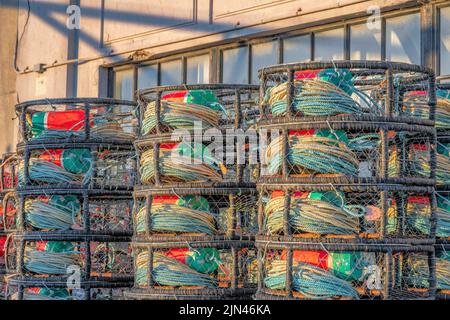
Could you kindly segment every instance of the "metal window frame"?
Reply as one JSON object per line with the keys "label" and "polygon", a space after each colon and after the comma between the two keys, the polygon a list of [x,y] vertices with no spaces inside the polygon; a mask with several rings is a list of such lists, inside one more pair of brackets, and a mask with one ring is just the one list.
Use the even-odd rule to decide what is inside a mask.
{"label": "metal window frame", "polygon": [[[209,79],[211,83],[223,83],[223,52],[230,49],[234,49],[244,47],[248,47],[248,65],[247,72],[248,84],[252,81],[251,71],[252,67],[252,45],[274,41],[278,41],[277,56],[278,63],[284,63],[283,51],[285,39],[301,36],[309,36],[311,41],[310,50],[310,59],[313,61],[316,55],[315,40],[315,33],[344,28],[344,58],[348,59],[351,55],[351,26],[363,23],[367,20],[368,15],[361,17],[345,19],[314,26],[283,32],[276,33],[272,35],[255,37],[219,45],[212,46],[208,48],[199,50],[191,51],[175,54],[170,54],[157,58],[134,62],[125,62],[107,67],[114,70],[120,65],[133,65],[137,68],[144,65],[158,64],[158,84],[160,84],[161,78],[161,71],[160,64],[167,61],[182,59],[182,79],[184,84],[186,82],[187,72],[187,60],[189,57],[198,56],[209,54],[210,58],[209,75]],[[381,60],[386,60],[386,23],[388,19],[413,14],[419,14],[421,28],[420,41],[421,53],[421,63],[427,63],[429,67],[433,67],[440,75],[440,9],[450,7],[447,2],[433,2],[412,7],[407,6],[391,11],[381,12],[382,33],[381,48]],[[114,81],[113,72],[108,72],[108,94],[113,97]],[[424,14],[426,6],[432,11],[431,18],[424,19]],[[425,58],[424,52],[432,56],[430,63],[430,57]],[[134,87],[137,88],[137,79]],[[424,34],[427,27],[428,33]]]}

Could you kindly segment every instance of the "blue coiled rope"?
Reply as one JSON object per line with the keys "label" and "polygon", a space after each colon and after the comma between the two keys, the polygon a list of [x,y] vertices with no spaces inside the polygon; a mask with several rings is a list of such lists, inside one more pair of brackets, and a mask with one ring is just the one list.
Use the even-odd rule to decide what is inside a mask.
{"label": "blue coiled rope", "polygon": [[[290,209],[289,224],[297,231],[325,235],[356,235],[359,231],[359,218],[364,216],[364,206],[349,206],[345,205],[339,207],[326,201],[304,198],[292,198]],[[283,231],[284,221],[283,215],[284,213],[284,197],[277,197],[270,200],[265,207],[266,222],[265,223],[269,234],[275,234]]]}
{"label": "blue coiled rope", "polygon": [[[305,173],[305,171],[309,171],[313,173],[330,174],[341,174],[353,176],[358,176],[359,162],[356,156],[348,146],[334,139],[325,137],[305,136],[289,135],[290,146],[288,149],[288,161],[295,171],[299,173]],[[278,137],[270,143],[266,153],[268,164],[268,173],[272,175],[279,173],[282,163],[281,147],[282,143],[282,137]]]}
{"label": "blue coiled rope", "polygon": [[[180,262],[177,260],[166,256],[160,253],[155,253],[154,256],[153,269],[152,276],[155,283],[159,285],[174,286],[198,286],[208,288],[214,288],[218,286],[218,282],[217,279],[208,274],[201,273]],[[137,284],[144,287],[147,285],[148,265],[148,252],[145,251],[138,254],[136,258],[136,262],[135,279]]]}

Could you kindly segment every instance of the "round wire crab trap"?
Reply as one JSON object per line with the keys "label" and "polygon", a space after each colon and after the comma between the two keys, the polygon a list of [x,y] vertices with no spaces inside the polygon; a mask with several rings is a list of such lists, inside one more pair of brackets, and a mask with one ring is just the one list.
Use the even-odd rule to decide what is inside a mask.
{"label": "round wire crab trap", "polygon": [[28,101],[16,105],[16,111],[20,120],[20,133],[23,143],[30,144],[72,142],[100,142],[120,144],[130,144],[137,135],[136,111],[137,107],[136,102],[103,98],[65,98],[63,99],[48,99]]}
{"label": "round wire crab trap", "polygon": [[[14,275],[10,277],[13,287],[17,286],[18,290],[16,298],[22,300],[27,292],[26,288],[57,288],[89,290],[93,288],[111,288],[116,287],[123,288],[132,286],[132,273],[131,250],[128,236],[94,235],[84,235],[69,233],[62,235],[58,233],[32,233],[16,232],[5,248],[6,265]],[[45,299],[47,295],[43,293],[35,297]],[[72,298],[78,293],[70,290]],[[87,295],[83,299],[91,299]]]}
{"label": "round wire crab trap", "polygon": [[177,240],[194,241],[192,240],[204,241],[233,239],[245,239],[250,240],[257,230],[257,194],[254,188],[191,188],[187,186],[183,188],[136,188],[134,194],[133,224],[135,237],[157,242],[166,240],[170,241],[175,236]]}
{"label": "round wire crab trap", "polygon": [[406,124],[392,121],[380,122],[360,122],[322,119],[314,121],[273,122],[260,125],[260,174],[258,183],[317,183],[368,184],[390,183],[397,184],[402,183],[433,186],[435,182],[436,156],[436,130],[432,127]]}
{"label": "round wire crab trap", "polygon": [[437,291],[436,298],[440,300],[450,300],[450,244],[438,240],[435,246],[436,256],[436,263],[435,261],[436,269],[436,287]]}
{"label": "round wire crab trap", "polygon": [[247,129],[256,122],[258,114],[258,107],[257,102],[259,86],[255,85],[200,84],[194,85],[163,86],[140,90],[138,95],[140,114],[140,137],[172,133],[177,130],[184,130],[188,131],[213,129],[217,130],[236,129]]}
{"label": "round wire crab trap", "polygon": [[[436,98],[435,75],[433,70],[416,65],[379,61],[326,61],[323,62],[295,63],[271,66],[259,70],[260,85],[260,106],[261,122],[288,121],[296,120],[312,121],[322,118],[336,117],[345,121],[350,119],[354,121],[378,121],[383,119],[395,117],[401,122],[433,126],[435,116]],[[412,110],[415,105],[402,103],[401,91],[403,86],[409,84],[425,84],[427,88],[426,101],[420,105],[427,111],[428,119],[417,115]]]}
{"label": "round wire crab trap", "polygon": [[175,240],[168,242],[132,242],[134,259],[135,281],[134,288],[124,294],[128,298],[142,300],[146,299],[153,300],[186,299],[206,300],[229,299],[247,299],[256,291],[256,254],[254,249],[253,242],[232,240],[222,241],[179,241]]}
{"label": "round wire crab trap", "polygon": [[218,134],[219,140],[204,142],[202,134],[187,138],[184,136],[172,137],[165,135],[149,137],[135,142],[135,147],[137,152],[138,172],[138,183],[145,186],[166,187],[180,187],[189,186],[193,188],[212,187],[227,187],[231,186],[254,187],[256,177],[254,169],[249,163],[256,163],[257,157],[257,150],[249,147],[257,145],[257,138],[256,129],[250,133],[239,135],[227,135],[226,139],[222,139],[222,135]]}
{"label": "round wire crab trap", "polygon": [[434,236],[436,232],[436,203],[434,188],[402,185],[374,185],[292,184],[280,185],[276,184],[268,185],[263,184],[258,186],[260,196],[258,204],[258,222],[259,228],[257,240],[272,241],[338,243],[354,242],[359,243],[387,243],[434,244]]}
{"label": "round wire crab trap", "polygon": [[47,189],[44,193],[40,190],[18,191],[18,214],[16,226],[18,231],[44,235],[51,233],[63,236],[70,234],[79,234],[96,235],[101,234],[115,236],[132,236],[132,219],[131,214],[133,205],[133,201],[129,192],[125,191],[81,190]]}
{"label": "round wire crab trap", "polygon": [[317,299],[360,300],[434,299],[436,284],[434,271],[435,265],[434,250],[433,246],[415,246],[402,244],[366,245],[354,243],[336,244],[318,243],[279,243],[267,241],[257,241],[258,257],[258,289],[255,299],[288,300]]}
{"label": "round wire crab trap", "polygon": [[16,215],[14,197],[14,190],[17,184],[17,158],[15,154],[11,153],[8,153],[3,155],[0,161],[0,299],[4,299],[7,270],[5,258],[5,247],[7,243],[8,233],[11,231],[9,227]]}
{"label": "round wire crab trap", "polygon": [[5,295],[5,300],[45,300],[54,301],[77,300],[120,300],[124,299],[124,291],[129,289],[129,282],[117,283],[119,282],[93,281],[85,282],[81,280],[79,287],[75,286],[71,287],[64,281],[49,281],[36,279],[32,280],[28,279],[21,279],[17,276],[13,276],[8,279]]}
{"label": "round wire crab trap", "polygon": [[19,164],[18,183],[18,190],[40,190],[43,194],[46,189],[53,189],[57,188],[68,189],[132,190],[134,183],[134,174],[136,167],[133,145],[118,145],[99,143],[71,143],[56,143],[22,144],[18,145]]}

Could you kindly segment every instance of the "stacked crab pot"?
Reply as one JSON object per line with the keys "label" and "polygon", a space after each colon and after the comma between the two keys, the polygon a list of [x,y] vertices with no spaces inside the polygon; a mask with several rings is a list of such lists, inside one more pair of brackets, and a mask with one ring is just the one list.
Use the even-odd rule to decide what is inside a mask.
{"label": "stacked crab pot", "polygon": [[15,190],[17,183],[17,157],[11,153],[4,154],[0,160],[0,299],[5,299],[6,295],[6,278],[10,270],[8,263],[7,257],[5,253],[10,236],[7,236],[14,230],[15,226],[16,209],[15,202]]}
{"label": "stacked crab pot", "polygon": [[[248,164],[249,138],[243,134],[254,126],[258,108],[257,104],[258,86],[242,85],[184,85],[146,89],[138,91],[140,110],[140,137],[134,142],[138,159],[138,182],[134,190],[133,222],[134,226],[133,249],[135,281],[133,289],[125,294],[129,299],[235,299],[250,298],[256,288],[256,254],[252,235],[256,234],[257,226],[255,175]],[[253,128],[254,138],[257,132]]]}
{"label": "stacked crab pot", "polygon": [[[258,289],[255,299],[431,299],[435,298],[436,284],[434,246],[436,227],[436,202],[434,186],[436,162],[436,132],[434,125],[436,98],[434,71],[408,64],[368,61],[334,61],[327,62],[288,64],[260,69],[260,117],[258,124],[260,135],[260,167],[257,188],[259,193],[257,246],[258,252]],[[420,101],[415,100],[417,92],[406,89],[412,85],[422,87]]]}
{"label": "stacked crab pot", "polygon": [[22,300],[63,300],[122,299],[124,289],[130,287],[133,280],[130,242],[132,234],[132,190],[136,168],[133,144],[137,128],[134,118],[137,105],[133,102],[108,99],[84,98],[68,98],[64,99],[50,99],[25,102],[16,106],[20,121],[21,141],[17,146],[18,182],[15,198],[17,205],[17,216],[11,227],[14,231],[7,244],[5,251],[10,270],[15,275],[8,277],[6,298]]}
{"label": "stacked crab pot", "polygon": [[437,222],[436,237],[436,277],[437,299],[450,299],[450,84],[438,84],[437,87],[436,125],[437,133],[437,150],[436,173]]}

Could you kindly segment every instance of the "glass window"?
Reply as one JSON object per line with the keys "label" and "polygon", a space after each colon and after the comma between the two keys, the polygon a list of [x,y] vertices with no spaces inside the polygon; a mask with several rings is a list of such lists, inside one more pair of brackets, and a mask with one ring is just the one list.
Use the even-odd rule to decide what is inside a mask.
{"label": "glass window", "polygon": [[181,60],[175,60],[173,61],[161,63],[161,85],[178,85],[182,83],[182,64]]}
{"label": "glass window", "polygon": [[367,24],[362,24],[358,25],[350,26],[350,44],[351,60],[381,60],[381,43],[382,35],[381,30],[373,30],[368,28]]}
{"label": "glass window", "polygon": [[157,80],[158,82],[158,68],[157,64],[152,64],[154,65],[143,66],[138,68],[138,89],[141,89],[153,87],[158,85]]}
{"label": "glass window", "polygon": [[209,55],[203,55],[197,56],[187,58],[187,83],[190,84],[205,83],[209,83]]}
{"label": "glass window", "polygon": [[421,51],[420,44],[421,43],[420,36],[421,32],[420,27],[420,16],[418,13],[409,15],[386,19],[386,59],[389,61],[401,62],[417,64],[421,63],[420,55]]}
{"label": "glass window", "polygon": [[440,28],[441,35],[440,36],[440,75],[450,75],[450,7],[440,9],[440,19],[441,23]]}
{"label": "glass window", "polygon": [[249,82],[248,75],[248,47],[239,47],[239,48],[224,50],[222,53],[223,62],[222,60],[222,82],[227,83],[246,84]]}
{"label": "glass window", "polygon": [[252,45],[252,68],[251,79],[253,84],[258,84],[259,82],[258,74],[258,70],[264,67],[273,65],[277,64],[278,46],[278,41],[272,41],[264,43]]}
{"label": "glass window", "polygon": [[131,69],[127,69],[114,71],[114,98],[118,99],[129,100],[133,100],[134,96],[133,92],[134,88],[134,68],[129,68]]}
{"label": "glass window", "polygon": [[289,38],[283,39],[283,63],[298,62],[306,62],[311,60],[311,39],[310,35],[304,35],[296,37]]}
{"label": "glass window", "polygon": [[315,33],[315,60],[340,60],[344,59],[344,28],[327,31]]}

